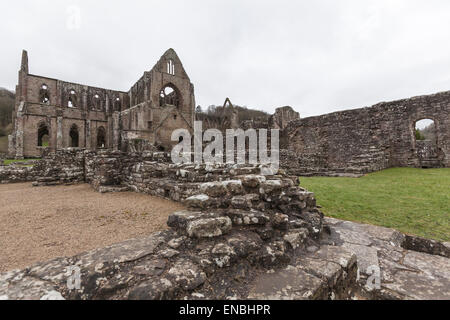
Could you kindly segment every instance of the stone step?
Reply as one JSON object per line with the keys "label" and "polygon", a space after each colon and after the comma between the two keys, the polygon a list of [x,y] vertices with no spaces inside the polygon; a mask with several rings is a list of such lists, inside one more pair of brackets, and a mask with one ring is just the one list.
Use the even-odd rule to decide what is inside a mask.
{"label": "stone step", "polygon": [[284,268],[279,270],[271,270],[257,277],[250,287],[248,299],[267,300],[286,300],[347,299],[351,298],[356,288],[357,271],[356,256],[347,250],[337,247],[325,246],[313,253],[300,257],[295,261]]}

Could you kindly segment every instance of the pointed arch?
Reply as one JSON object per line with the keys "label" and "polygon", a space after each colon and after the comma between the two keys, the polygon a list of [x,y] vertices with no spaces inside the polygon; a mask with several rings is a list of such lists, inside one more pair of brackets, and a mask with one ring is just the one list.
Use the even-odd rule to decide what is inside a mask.
{"label": "pointed arch", "polygon": [[40,147],[47,147],[49,146],[50,136],[50,130],[48,125],[44,122],[40,122],[38,126],[37,135],[37,146]]}
{"label": "pointed arch", "polygon": [[162,87],[160,91],[160,105],[161,107],[168,106],[172,105],[170,106],[180,107],[181,103],[181,96],[179,91],[177,87],[171,83],[169,83]]}
{"label": "pointed arch", "polygon": [[92,104],[91,110],[96,111],[104,111],[104,104],[105,100],[104,95],[100,92],[93,92],[91,100],[91,106]]}
{"label": "pointed arch", "polygon": [[74,148],[78,148],[79,146],[79,133],[78,126],[75,124],[73,124],[70,129],[69,133],[70,139],[70,147]]}
{"label": "pointed arch", "polygon": [[104,127],[102,126],[100,126],[97,130],[97,145],[96,143],[97,149],[107,148],[106,147],[106,131]]}
{"label": "pointed arch", "polygon": [[122,103],[120,97],[116,96],[113,101],[113,105],[114,105],[113,109],[114,111],[118,111],[120,112],[122,108]]}

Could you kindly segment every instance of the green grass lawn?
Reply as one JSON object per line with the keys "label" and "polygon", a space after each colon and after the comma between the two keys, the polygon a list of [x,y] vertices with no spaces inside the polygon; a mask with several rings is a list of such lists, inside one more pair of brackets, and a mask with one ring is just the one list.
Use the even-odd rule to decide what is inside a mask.
{"label": "green grass lawn", "polygon": [[332,177],[300,177],[301,186],[315,193],[317,201],[325,215],[340,219],[366,223],[393,228],[403,232],[437,240],[450,241],[450,168],[438,169],[393,168],[369,174],[360,178]]}
{"label": "green grass lawn", "polygon": [[[18,159],[20,160],[12,159],[6,159],[8,160],[4,160],[3,163],[5,165],[9,165],[13,163],[16,163],[20,165],[20,163],[24,163],[27,162],[31,160],[40,160],[38,159]],[[23,165],[26,166],[32,166],[30,165]]]}

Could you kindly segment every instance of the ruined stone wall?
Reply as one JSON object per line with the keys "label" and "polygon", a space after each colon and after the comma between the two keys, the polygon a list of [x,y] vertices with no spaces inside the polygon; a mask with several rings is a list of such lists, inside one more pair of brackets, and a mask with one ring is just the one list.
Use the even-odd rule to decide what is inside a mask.
{"label": "ruined stone wall", "polygon": [[72,149],[65,149],[54,152],[45,151],[43,160],[35,160],[25,163],[12,164],[8,166],[0,166],[0,183],[9,183],[32,182],[36,186],[80,183],[85,181],[84,164],[85,159],[84,150],[71,148]]}
{"label": "ruined stone wall", "polygon": [[85,156],[83,150],[69,148],[47,154],[43,159],[36,162],[32,169],[36,178],[33,183],[34,186],[68,184],[81,183],[85,181],[85,174],[84,170]]}
{"label": "ruined stone wall", "polygon": [[[282,267],[294,261],[297,254],[306,254],[306,247],[318,248],[318,237],[322,229],[322,215],[316,207],[314,195],[296,186],[295,181],[286,176],[261,176],[257,167],[173,165],[167,162],[167,155],[160,153],[122,157],[120,152],[102,152],[98,154],[78,152],[87,157],[86,164],[105,177],[103,169],[112,170],[120,159],[133,162],[143,160],[132,165],[128,184],[137,191],[160,195],[184,202],[189,210],[173,213],[167,222],[172,230],[156,233],[145,238],[129,240],[123,243],[81,254],[70,259],[62,258],[32,266],[25,271],[16,271],[0,275],[0,294],[9,299],[17,299],[19,295],[31,299],[49,298],[86,299],[182,299],[198,289],[197,298],[222,299],[233,296],[255,298],[259,293],[252,283],[259,276],[264,275],[274,268]],[[354,257],[347,254],[345,265],[334,275],[336,282],[332,284],[314,277],[311,273],[302,273],[306,279],[313,279],[315,287],[301,292],[310,298],[327,299],[333,293],[343,297],[349,296],[346,289],[337,291],[338,284],[346,288],[354,283],[356,278],[356,266]],[[82,287],[78,290],[69,290],[63,274],[72,263],[81,269]],[[122,170],[127,167],[128,163],[122,163]],[[42,277],[47,280],[35,282]],[[97,164],[87,164],[90,160]],[[100,181],[107,184],[112,181]],[[16,276],[22,274],[21,280]]]}
{"label": "ruined stone wall", "polygon": [[[185,71],[181,61],[176,53],[173,49],[168,49],[151,70],[145,73],[131,88],[129,92],[131,108],[121,113],[122,135],[122,140],[143,139],[147,140],[167,150],[174,144],[171,140],[171,134],[176,129],[185,129],[192,131],[193,127],[195,104],[194,87]],[[170,96],[177,97],[171,101],[166,101],[161,97],[161,93],[166,90],[172,90]],[[169,64],[173,67],[168,71]]]}
{"label": "ruined stone wall", "polygon": [[[100,191],[113,191],[116,185],[140,192],[167,198],[184,203],[188,209],[170,214],[168,221],[169,230],[82,253],[70,258],[64,257],[38,263],[25,269],[0,274],[0,298],[7,299],[244,299],[351,299],[361,294],[370,299],[403,299],[448,298],[449,281],[445,272],[448,268],[449,244],[404,235],[394,230],[325,218],[317,207],[314,194],[299,187],[295,178],[286,175],[282,169],[278,175],[262,176],[256,166],[218,165],[175,165],[170,162],[168,153],[149,152],[129,154],[116,151],[100,151],[66,150],[48,155],[35,166],[51,180],[41,179],[42,184],[71,183],[84,179]],[[382,288],[368,292],[365,285],[370,274],[368,266],[381,267]],[[82,283],[79,289],[68,288],[67,278],[72,274],[73,267],[79,268]]]}
{"label": "ruined stone wall", "polygon": [[290,106],[284,106],[286,107],[277,108],[275,112],[269,119],[269,127],[273,129],[279,129],[284,130],[282,129],[286,128],[289,123],[290,122],[301,118],[299,113],[294,111]]}
{"label": "ruined stone wall", "polygon": [[[172,131],[179,128],[192,130],[195,104],[194,87],[186,73],[179,58],[173,49],[169,49],[161,58],[151,71],[145,73],[128,92],[117,91],[73,83],[31,74],[28,69],[28,56],[26,51],[23,52],[21,68],[19,72],[19,80],[16,90],[16,103],[13,115],[14,130],[9,139],[9,156],[13,158],[38,157],[42,156],[43,146],[38,146],[39,128],[45,127],[48,131],[49,145],[44,148],[53,151],[70,147],[77,147],[92,150],[104,148],[118,150],[122,140],[141,139],[163,146],[167,149],[173,144],[170,140]],[[179,99],[172,101],[161,103],[160,96],[161,90],[168,86],[173,89]],[[78,143],[73,143],[70,133],[73,127],[78,133]],[[171,70],[166,69],[169,62],[173,63]],[[97,138],[104,135],[104,139]]]}
{"label": "ruined stone wall", "polygon": [[31,167],[15,166],[0,166],[0,184],[28,182],[34,181],[37,177],[36,173],[32,169]]}
{"label": "ruined stone wall", "polygon": [[450,167],[450,91],[436,94],[389,102],[383,102],[372,107],[338,112],[320,116],[312,117],[291,121],[282,134],[282,166],[290,169],[292,173],[301,174],[346,174],[370,172],[390,167],[401,166],[419,167],[424,166],[419,157],[420,151],[415,139],[415,123],[422,119],[433,119],[436,125],[437,144],[434,167]]}
{"label": "ruined stone wall", "polygon": [[[78,148],[97,149],[97,136],[100,127],[105,130],[106,147],[113,147],[112,128],[112,113],[121,111],[123,107],[129,105],[127,93],[82,85],[30,74],[23,74],[19,79],[22,95],[17,95],[15,113],[15,129],[11,138],[13,143],[10,152],[10,156],[21,157],[41,157],[43,147],[38,146],[38,128],[43,125],[47,127],[49,135],[49,144],[47,148],[53,151],[64,148],[72,147],[70,132],[71,128],[75,127],[78,133]],[[41,100],[44,91],[49,100],[45,104]],[[48,88],[43,91],[42,85]]]}

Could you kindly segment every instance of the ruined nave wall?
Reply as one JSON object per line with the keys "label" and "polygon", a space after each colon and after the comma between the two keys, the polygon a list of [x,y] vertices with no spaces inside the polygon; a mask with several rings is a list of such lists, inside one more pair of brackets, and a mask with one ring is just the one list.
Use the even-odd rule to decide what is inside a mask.
{"label": "ruined nave wall", "polygon": [[[389,102],[383,102],[371,107],[338,112],[291,121],[283,133],[281,160],[283,166],[298,174],[359,174],[379,170],[390,167],[420,167],[424,166],[441,167],[450,167],[450,91],[436,94]],[[434,120],[436,127],[436,157],[425,164],[419,157],[421,146],[415,139],[415,123],[422,119],[429,119]]]}

